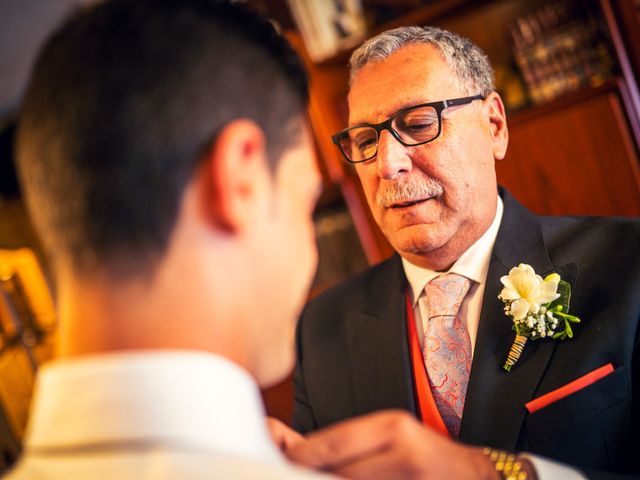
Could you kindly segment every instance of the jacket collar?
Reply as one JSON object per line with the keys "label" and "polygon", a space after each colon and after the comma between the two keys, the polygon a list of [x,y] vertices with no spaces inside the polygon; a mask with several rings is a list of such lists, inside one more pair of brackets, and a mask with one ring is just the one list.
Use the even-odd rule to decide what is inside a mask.
{"label": "jacket collar", "polygon": [[557,343],[552,341],[528,342],[518,363],[511,372],[504,371],[502,367],[515,337],[510,320],[504,313],[502,302],[497,298],[501,290],[500,276],[507,275],[511,268],[521,263],[528,263],[539,275],[544,276],[555,271],[571,283],[576,273],[574,264],[557,268],[552,264],[545,246],[538,218],[522,206],[507,192],[501,189],[500,193],[505,205],[504,215],[490,262],[473,361],[463,415],[460,437],[462,441],[475,444],[488,444],[496,448],[513,450],[517,447],[518,439],[526,413],[525,405],[533,396]]}
{"label": "jacket collar", "polygon": [[386,408],[398,408],[416,412],[406,326],[406,309],[404,299],[406,283],[399,255],[394,255],[391,259],[379,266],[380,271],[366,287],[367,303],[362,309],[347,312],[346,325],[349,353],[348,357],[355,408],[354,414],[358,415]]}

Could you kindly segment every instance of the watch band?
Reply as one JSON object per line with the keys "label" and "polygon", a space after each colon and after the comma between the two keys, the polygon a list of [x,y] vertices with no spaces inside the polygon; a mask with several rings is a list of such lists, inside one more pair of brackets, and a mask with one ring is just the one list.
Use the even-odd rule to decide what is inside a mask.
{"label": "watch band", "polygon": [[523,468],[522,463],[515,454],[504,451],[496,450],[486,447],[482,451],[492,462],[495,470],[499,473],[502,480],[527,480],[528,476],[526,471]]}

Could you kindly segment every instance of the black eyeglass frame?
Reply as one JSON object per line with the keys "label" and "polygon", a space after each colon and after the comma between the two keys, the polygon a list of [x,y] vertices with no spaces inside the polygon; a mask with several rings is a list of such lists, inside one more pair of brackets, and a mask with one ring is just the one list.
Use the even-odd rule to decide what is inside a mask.
{"label": "black eyeglass frame", "polygon": [[[383,130],[388,130],[398,142],[407,147],[422,145],[436,140],[441,135],[442,123],[441,114],[446,108],[468,104],[476,100],[484,100],[486,95],[478,95],[444,100],[415,105],[401,109],[392,116],[383,122],[377,124],[361,123],[342,130],[332,136],[332,141],[337,147],[347,162],[354,164],[365,162],[374,158],[377,154],[380,135]],[[399,134],[392,127],[393,121],[399,116],[411,110],[425,107],[432,107],[437,111],[438,125],[438,132],[434,137],[428,140],[416,143],[408,143],[402,140]],[[373,128],[377,133],[375,154],[365,159],[354,161],[348,158],[340,143],[340,139],[351,130],[364,127],[368,127]]]}

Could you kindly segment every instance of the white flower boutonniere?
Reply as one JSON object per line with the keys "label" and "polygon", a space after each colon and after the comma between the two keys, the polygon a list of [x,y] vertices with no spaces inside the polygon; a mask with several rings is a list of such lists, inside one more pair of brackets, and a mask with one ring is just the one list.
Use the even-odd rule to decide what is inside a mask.
{"label": "white flower boutonniere", "polygon": [[553,273],[544,278],[537,275],[532,267],[526,263],[510,269],[509,275],[501,277],[501,282],[504,286],[498,298],[505,303],[504,311],[513,321],[513,329],[517,334],[503,368],[509,372],[520,356],[528,339],[535,340],[542,338],[564,339],[573,337],[572,323],[579,323],[581,319],[568,313],[571,293],[571,286],[557,274]]}

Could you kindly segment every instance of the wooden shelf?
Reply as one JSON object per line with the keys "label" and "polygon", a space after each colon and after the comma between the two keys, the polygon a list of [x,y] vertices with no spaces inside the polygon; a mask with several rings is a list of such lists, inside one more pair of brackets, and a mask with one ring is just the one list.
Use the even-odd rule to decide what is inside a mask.
{"label": "wooden shelf", "polygon": [[619,77],[609,79],[600,85],[583,87],[572,92],[566,93],[554,99],[539,105],[530,106],[509,115],[509,126],[515,125],[535,119],[535,118],[547,115],[555,111],[578,104],[600,95],[605,92],[618,91],[623,80]]}
{"label": "wooden shelf", "polygon": [[[475,9],[487,4],[491,3],[491,0],[441,0],[424,6],[417,9],[410,13],[388,22],[376,26],[368,33],[368,37],[372,37],[387,30],[408,25],[417,25],[436,24],[445,19],[461,13],[469,14]],[[341,51],[335,55],[319,63],[319,65],[334,65],[339,64],[344,66],[348,61],[351,54],[356,48],[348,48]]]}

